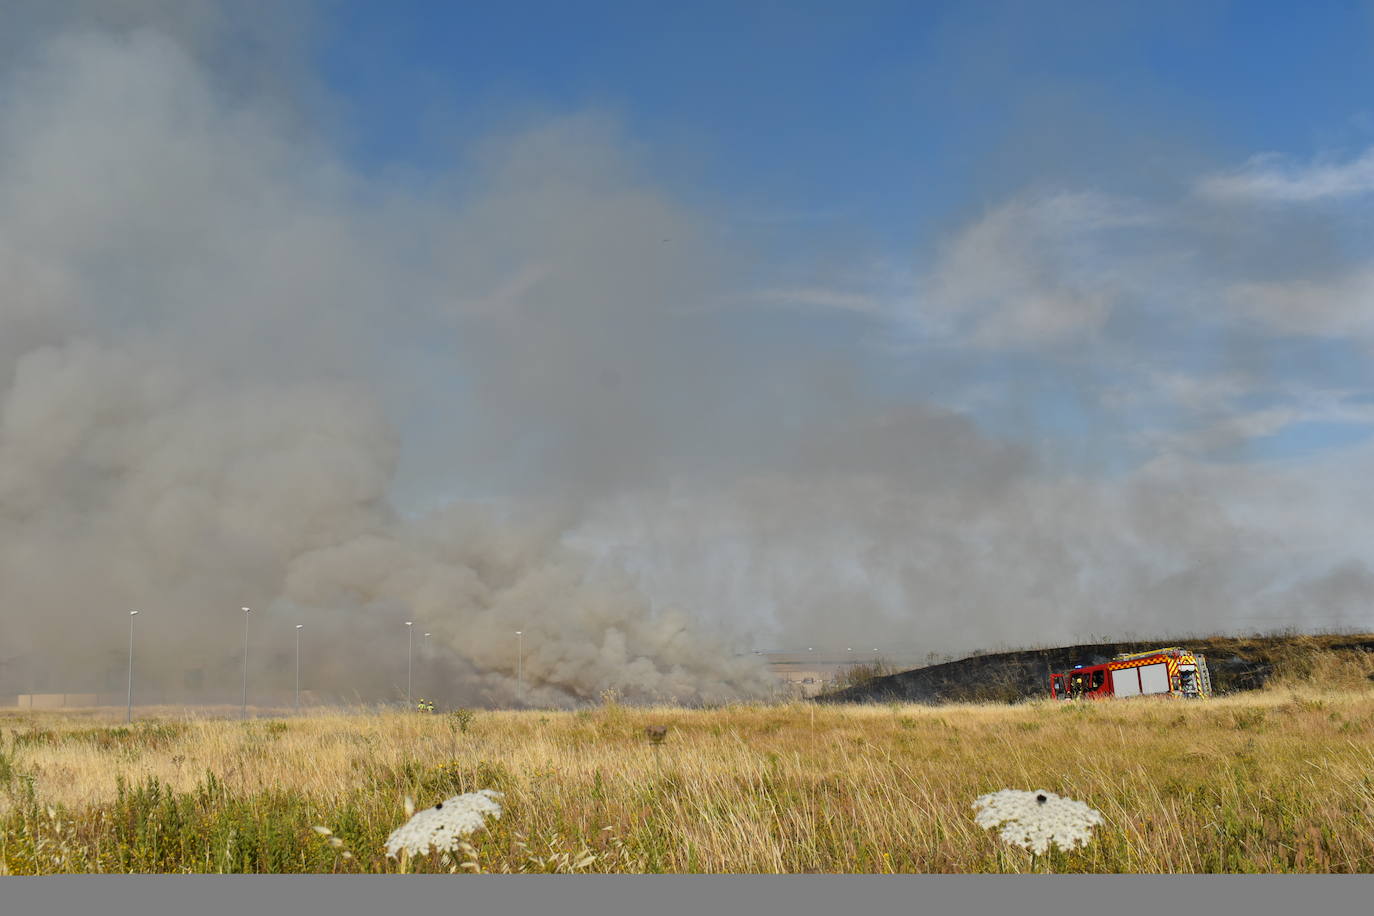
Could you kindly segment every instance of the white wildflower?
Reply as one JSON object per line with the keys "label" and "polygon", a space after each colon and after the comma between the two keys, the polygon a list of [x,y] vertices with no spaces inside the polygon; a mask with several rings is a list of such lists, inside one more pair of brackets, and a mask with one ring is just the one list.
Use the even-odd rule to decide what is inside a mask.
{"label": "white wildflower", "polygon": [[413,855],[425,854],[432,850],[447,852],[458,848],[461,838],[483,827],[487,816],[499,819],[502,807],[494,800],[503,794],[492,790],[483,790],[453,797],[416,813],[404,824],[391,834],[386,844],[388,856],[397,858],[403,849]]}
{"label": "white wildflower", "polygon": [[1009,789],[978,797],[972,805],[978,812],[975,819],[979,826],[989,829],[1001,826],[1000,836],[1004,841],[1027,849],[1037,856],[1045,854],[1052,844],[1066,851],[1085,845],[1091,840],[1091,828],[1102,823],[1101,814],[1083,802],[1061,797],[1044,790],[1028,791]]}

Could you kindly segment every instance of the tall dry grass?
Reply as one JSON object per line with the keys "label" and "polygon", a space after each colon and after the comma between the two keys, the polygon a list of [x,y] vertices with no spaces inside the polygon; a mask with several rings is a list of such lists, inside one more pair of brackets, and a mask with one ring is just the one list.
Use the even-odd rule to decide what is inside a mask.
{"label": "tall dry grass", "polygon": [[[128,727],[102,721],[99,713],[0,716],[0,868],[15,873],[70,871],[393,871],[380,852],[387,834],[403,820],[406,795],[423,805],[481,787],[504,791],[505,816],[472,839],[480,869],[493,871],[590,871],[673,872],[971,872],[1027,870],[1030,857],[975,826],[970,805],[977,795],[1004,788],[1043,788],[1092,804],[1107,821],[1086,850],[1053,854],[1045,865],[1059,872],[1374,872],[1374,695],[1369,690],[1322,692],[1298,688],[1198,702],[1151,700],[1006,706],[740,706],[709,710],[609,706],[575,712],[478,712],[464,731],[442,713],[333,714],[244,722],[166,715]],[[454,865],[436,858],[409,864],[413,870],[450,870]],[[311,827],[328,826],[344,845],[332,848]],[[661,746],[650,745],[645,728],[667,725]]]}

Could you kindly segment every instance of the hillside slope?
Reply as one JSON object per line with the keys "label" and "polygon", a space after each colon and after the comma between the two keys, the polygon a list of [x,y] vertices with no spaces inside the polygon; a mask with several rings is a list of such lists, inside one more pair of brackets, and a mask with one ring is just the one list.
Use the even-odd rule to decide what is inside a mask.
{"label": "hillside slope", "polygon": [[897,702],[1010,702],[1048,696],[1048,674],[1081,665],[1101,664],[1117,654],[1143,651],[1163,646],[1177,645],[1206,655],[1216,694],[1261,688],[1270,682],[1315,683],[1344,687],[1370,687],[1374,669],[1374,634],[1288,635],[1161,640],[1090,644],[979,655],[886,676],[815,698],[817,702],[848,703]]}

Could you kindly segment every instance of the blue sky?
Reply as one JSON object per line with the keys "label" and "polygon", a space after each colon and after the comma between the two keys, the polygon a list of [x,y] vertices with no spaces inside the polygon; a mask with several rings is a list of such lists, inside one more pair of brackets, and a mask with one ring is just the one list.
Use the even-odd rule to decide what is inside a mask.
{"label": "blue sky", "polygon": [[677,10],[654,4],[506,4],[482,8],[438,2],[367,3],[339,3],[319,55],[321,71],[356,115],[353,155],[365,166],[447,167],[435,131],[479,133],[525,114],[599,108],[615,111],[663,163],[662,178],[727,196],[746,217],[838,221],[883,244],[900,246],[931,238],[945,221],[1034,182],[1108,183],[1132,191],[1141,183],[1168,184],[1168,164],[1222,163],[1263,149],[1306,156],[1313,150],[1368,140],[1373,67],[1371,10],[1367,3],[1146,3],[1142,4],[898,3],[704,3]]}
{"label": "blue sky", "polygon": [[[1285,156],[1293,168],[1354,159],[1374,141],[1374,8],[1367,3],[918,4],[708,3],[677,9],[641,4],[504,4],[486,7],[421,2],[381,4],[345,1],[332,6],[314,60],[342,109],[341,149],[365,173],[448,173],[476,137],[566,113],[609,112],[657,185],[708,213],[713,230],[749,249],[760,265],[751,282],[775,292],[802,288],[887,302],[830,320],[817,307],[789,317],[788,338],[797,339],[909,338],[911,321],[891,321],[892,300],[919,300],[942,254],[979,220],[1027,194],[1099,194],[1113,207],[1155,211],[1147,238],[1084,242],[1112,258],[1190,258],[1216,293],[1245,282],[1309,280],[1313,265],[1347,267],[1369,256],[1358,195],[1304,212],[1198,213],[1196,188],[1209,176],[1235,171],[1259,154]],[[1108,307],[1091,352],[1016,345],[930,350],[869,364],[877,388],[962,404],[969,387],[999,379],[1025,396],[970,412],[987,432],[1059,443],[1059,451],[1117,468],[1149,459],[1158,446],[1100,437],[1113,419],[1082,382],[1085,372],[1109,385],[1134,383],[1126,354],[1162,373],[1260,372],[1266,383],[1243,395],[1250,410],[1291,400],[1294,385],[1357,393],[1371,384],[1366,340],[1210,321],[1218,307],[1199,299],[1203,322],[1146,299],[1134,285]],[[1282,457],[1361,439],[1368,417],[1305,416],[1211,450],[1216,459]],[[1136,423],[1170,415],[1172,404],[1137,405]],[[1064,446],[1063,435],[1097,441]]]}

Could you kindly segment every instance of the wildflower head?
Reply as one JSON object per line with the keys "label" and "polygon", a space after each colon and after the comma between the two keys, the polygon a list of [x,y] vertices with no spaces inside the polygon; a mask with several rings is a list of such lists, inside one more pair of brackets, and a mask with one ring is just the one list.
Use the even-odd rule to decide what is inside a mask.
{"label": "wildflower head", "polygon": [[1091,840],[1091,828],[1102,823],[1101,814],[1084,803],[1058,796],[1045,790],[1025,791],[1008,789],[978,797],[973,804],[978,825],[987,829],[1000,827],[1000,836],[1006,842],[1023,847],[1036,855],[1044,855],[1052,845],[1067,851],[1085,845]]}
{"label": "wildflower head", "polygon": [[450,852],[458,848],[464,837],[485,826],[486,817],[500,818],[501,806],[496,800],[502,793],[491,790],[482,791],[455,796],[426,809],[416,812],[409,820],[390,835],[386,844],[388,857],[398,857],[403,850],[412,855],[421,855],[433,851]]}

